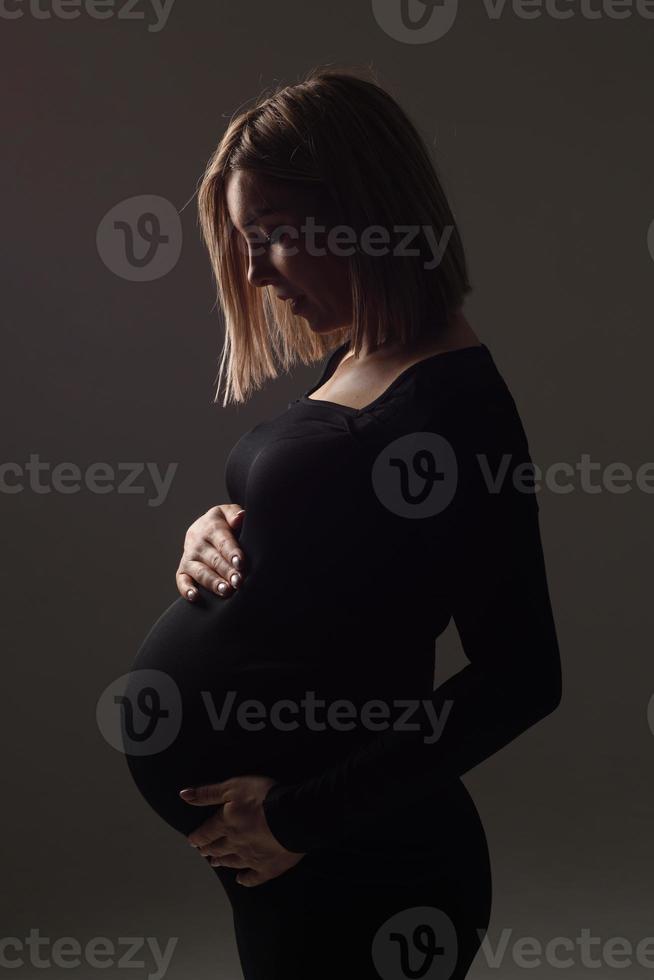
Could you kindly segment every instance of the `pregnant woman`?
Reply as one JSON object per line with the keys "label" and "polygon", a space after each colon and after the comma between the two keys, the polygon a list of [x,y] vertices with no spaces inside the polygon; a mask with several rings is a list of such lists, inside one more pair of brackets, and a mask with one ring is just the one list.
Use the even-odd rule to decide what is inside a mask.
{"label": "pregnant woman", "polygon": [[[127,755],[132,775],[148,803],[210,863],[229,897],[245,980],[358,980],[412,977],[458,980],[466,976],[490,920],[490,862],[484,831],[461,776],[557,708],[561,694],[560,658],[545,569],[529,445],[514,401],[488,347],[477,337],[461,310],[470,288],[460,234],[423,140],[394,99],[363,73],[321,67],[297,84],[277,89],[231,120],[198,189],[200,216],[218,287],[227,332],[218,385],[225,381],[225,403],[241,403],[281,366],[321,361],[322,371],[311,389],[240,437],[225,460],[229,503],[213,508],[189,529],[177,579],[181,594],[152,627],[139,650],[125,697],[135,730],[150,715],[174,726],[174,737]],[[434,690],[434,644],[453,617],[468,664]],[[166,678],[156,700],[142,678]]]}

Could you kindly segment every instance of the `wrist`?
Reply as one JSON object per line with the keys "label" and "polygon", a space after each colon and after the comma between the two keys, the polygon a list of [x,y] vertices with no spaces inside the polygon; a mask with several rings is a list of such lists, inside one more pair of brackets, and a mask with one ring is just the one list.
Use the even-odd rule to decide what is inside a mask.
{"label": "wrist", "polygon": [[301,826],[294,809],[294,800],[295,786],[276,783],[268,792],[263,802],[263,810],[270,832],[284,849],[292,853],[304,854],[319,845],[317,841],[311,841],[305,827]]}

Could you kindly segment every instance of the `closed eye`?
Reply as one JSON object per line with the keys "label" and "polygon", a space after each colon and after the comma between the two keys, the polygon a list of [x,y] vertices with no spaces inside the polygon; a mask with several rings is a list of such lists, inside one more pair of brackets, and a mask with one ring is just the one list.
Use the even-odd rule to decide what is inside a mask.
{"label": "closed eye", "polygon": [[263,242],[267,245],[277,245],[275,244],[290,245],[294,241],[294,237],[290,232],[287,226],[278,226],[269,233],[266,233],[265,229],[262,229],[263,237]]}

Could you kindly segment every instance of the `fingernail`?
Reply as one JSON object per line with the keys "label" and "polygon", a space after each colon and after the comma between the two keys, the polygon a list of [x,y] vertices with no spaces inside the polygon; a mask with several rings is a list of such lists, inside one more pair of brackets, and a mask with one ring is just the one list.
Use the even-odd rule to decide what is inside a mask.
{"label": "fingernail", "polygon": [[240,584],[241,579],[239,574],[235,572],[230,577],[230,582],[233,588],[237,588]]}
{"label": "fingernail", "polygon": [[232,563],[236,569],[240,569],[241,567],[241,561],[240,556],[236,555],[233,555],[231,561]]}
{"label": "fingernail", "polygon": [[193,601],[196,598],[197,594],[197,590],[193,588],[189,588],[186,593],[186,596],[189,601]]}
{"label": "fingernail", "polygon": [[182,798],[187,799],[193,799],[195,796],[195,790],[192,788],[182,789],[179,794]]}
{"label": "fingernail", "polygon": [[217,588],[217,592],[223,596],[226,592],[228,587],[226,583],[222,582],[218,584]]}

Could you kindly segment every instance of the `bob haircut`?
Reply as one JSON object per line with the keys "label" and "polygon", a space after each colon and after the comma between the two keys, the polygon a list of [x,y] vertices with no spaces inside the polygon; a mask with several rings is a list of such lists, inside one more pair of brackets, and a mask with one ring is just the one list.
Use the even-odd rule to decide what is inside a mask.
{"label": "bob haircut", "polygon": [[[210,258],[225,322],[225,336],[214,403],[226,374],[224,405],[243,402],[269,378],[278,377],[274,354],[285,372],[297,362],[310,365],[349,339],[357,357],[364,338],[373,349],[383,342],[408,344],[438,334],[471,290],[463,247],[454,217],[423,139],[396,101],[362,70],[316,67],[301,81],[260,96],[254,106],[233,116],[201,179],[198,190],[199,221]],[[354,230],[358,242],[362,231],[373,226],[412,232],[401,254],[366,254],[357,246],[347,262],[352,300],[352,327],[333,331],[326,337],[317,334],[278,297],[271,286],[257,287],[249,283],[247,258],[226,206],[226,179],[235,170],[250,171],[316,191],[316,197],[327,201],[336,222]],[[428,259],[434,263],[433,240],[448,242],[434,268],[425,268]],[[422,231],[427,225],[432,246]]]}

